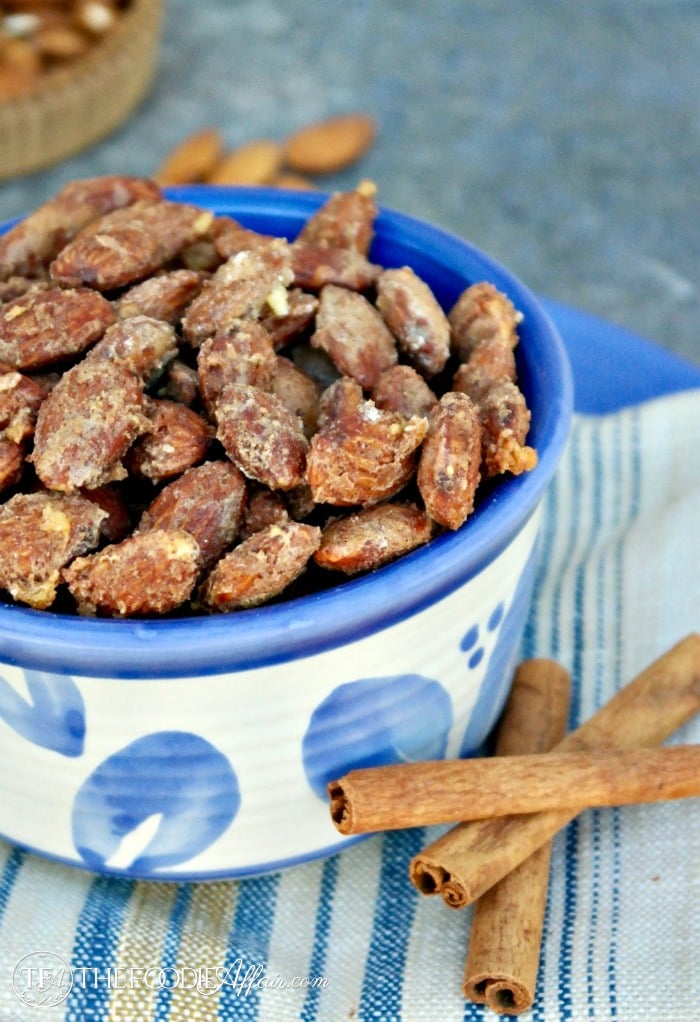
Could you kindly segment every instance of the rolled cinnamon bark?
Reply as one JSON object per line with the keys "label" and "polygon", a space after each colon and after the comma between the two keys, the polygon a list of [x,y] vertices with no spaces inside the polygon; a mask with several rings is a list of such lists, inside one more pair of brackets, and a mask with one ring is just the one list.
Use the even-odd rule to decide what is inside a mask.
{"label": "rolled cinnamon bark", "polygon": [[[472,916],[463,984],[464,996],[476,1003],[485,1004],[496,1012],[522,1012],[533,1003],[540,952],[547,893],[551,846],[547,842],[478,900]],[[535,659],[522,663],[516,672],[510,695],[500,722],[495,752],[500,756],[517,756],[534,752],[546,752],[560,741],[565,734],[570,700],[570,679],[568,673],[555,661]]]}
{"label": "rolled cinnamon bark", "polygon": [[700,744],[639,750],[594,750],[521,755],[514,764],[505,756],[459,760],[427,761],[356,770],[329,785],[332,818],[341,834],[355,834],[553,810],[594,808],[680,799],[700,795]]}
{"label": "rolled cinnamon bark", "polygon": [[[576,808],[508,816],[462,823],[413,858],[409,868],[410,878],[419,891],[426,894],[440,893],[448,906],[460,908],[474,901],[549,840],[578,814]],[[691,633],[645,669],[587,721],[555,747],[558,752],[592,749],[652,749],[700,711],[700,635]]]}

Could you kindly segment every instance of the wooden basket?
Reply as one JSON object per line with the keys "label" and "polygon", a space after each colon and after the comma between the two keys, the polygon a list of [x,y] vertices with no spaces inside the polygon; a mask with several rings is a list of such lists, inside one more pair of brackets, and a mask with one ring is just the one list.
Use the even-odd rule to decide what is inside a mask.
{"label": "wooden basket", "polygon": [[85,55],[68,67],[51,70],[31,94],[0,103],[0,179],[45,167],[81,150],[110,132],[126,119],[148,88],[155,70],[163,11],[163,0],[133,0],[117,26]]}

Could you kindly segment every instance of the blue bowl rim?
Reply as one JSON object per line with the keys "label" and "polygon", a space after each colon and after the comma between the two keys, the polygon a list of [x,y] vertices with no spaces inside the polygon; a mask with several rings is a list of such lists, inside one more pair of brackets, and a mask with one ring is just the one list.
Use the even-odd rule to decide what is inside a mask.
{"label": "blue bowl rim", "polygon": [[[535,511],[557,467],[569,433],[573,408],[573,382],[567,354],[557,330],[533,293],[515,275],[471,243],[446,230],[380,204],[371,256],[377,247],[399,246],[401,260],[382,259],[385,266],[411,263],[407,251],[460,278],[460,289],[477,280],[491,280],[525,315],[518,355],[538,396],[533,402],[532,440],[540,457],[533,471],[501,481],[458,531],[440,534],[431,543],[370,574],[345,581],[329,589],[279,603],[220,616],[175,618],[164,620],[119,620],[76,617],[0,603],[0,660],[30,669],[72,674],[129,679],[170,678],[228,673],[297,659],[360,639],[407,617],[448,594],[484,568],[504,549]],[[196,185],[166,189],[169,198],[201,205],[268,233],[286,233],[289,238],[328,197],[328,193],[284,191],[276,189]]]}

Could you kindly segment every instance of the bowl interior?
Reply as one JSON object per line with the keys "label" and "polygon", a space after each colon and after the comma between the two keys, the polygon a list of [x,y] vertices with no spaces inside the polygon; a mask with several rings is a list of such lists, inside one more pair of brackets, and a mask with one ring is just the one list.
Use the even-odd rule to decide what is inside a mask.
{"label": "bowl interior", "polygon": [[[380,208],[370,259],[386,267],[410,265],[430,286],[447,311],[466,286],[485,279],[506,293],[524,315],[517,354],[519,381],[533,415],[528,442],[538,450],[539,464],[530,473],[505,479],[486,494],[462,529],[442,534],[426,546],[373,573],[308,596],[219,617],[187,617],[158,621],[83,619],[0,603],[0,656],[5,661],[40,670],[128,678],[184,677],[247,668],[294,659],[355,639],[401,619],[456,588],[496,556],[534,512],[556,468],[569,431],[573,402],[572,376],[562,341],[534,295],[510,272],[470,244],[448,232],[392,210]],[[168,197],[201,205],[232,216],[252,229],[293,239],[307,218],[328,196],[277,190],[189,186],[168,189]]]}

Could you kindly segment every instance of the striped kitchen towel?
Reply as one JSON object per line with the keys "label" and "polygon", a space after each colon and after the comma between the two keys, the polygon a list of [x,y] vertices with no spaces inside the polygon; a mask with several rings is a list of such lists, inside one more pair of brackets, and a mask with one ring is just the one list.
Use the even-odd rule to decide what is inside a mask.
{"label": "striped kitchen towel", "polygon": [[[0,1021],[5,1022],[123,1022],[233,1020],[325,1022],[452,1022],[493,1018],[489,1011],[465,1002],[460,992],[471,914],[418,894],[406,878],[409,860],[440,832],[433,828],[374,836],[333,857],[251,880],[205,884],[153,883],[101,878],[44,861],[0,842]],[[567,451],[547,498],[534,602],[523,639],[522,656],[554,656],[573,672],[572,728],[580,723],[652,660],[686,634],[700,629],[700,391],[688,391],[602,417],[577,417]],[[536,1003],[522,1018],[527,1021],[700,1022],[700,802],[694,801],[586,812],[555,838]],[[700,719],[671,740],[700,742]]]}

